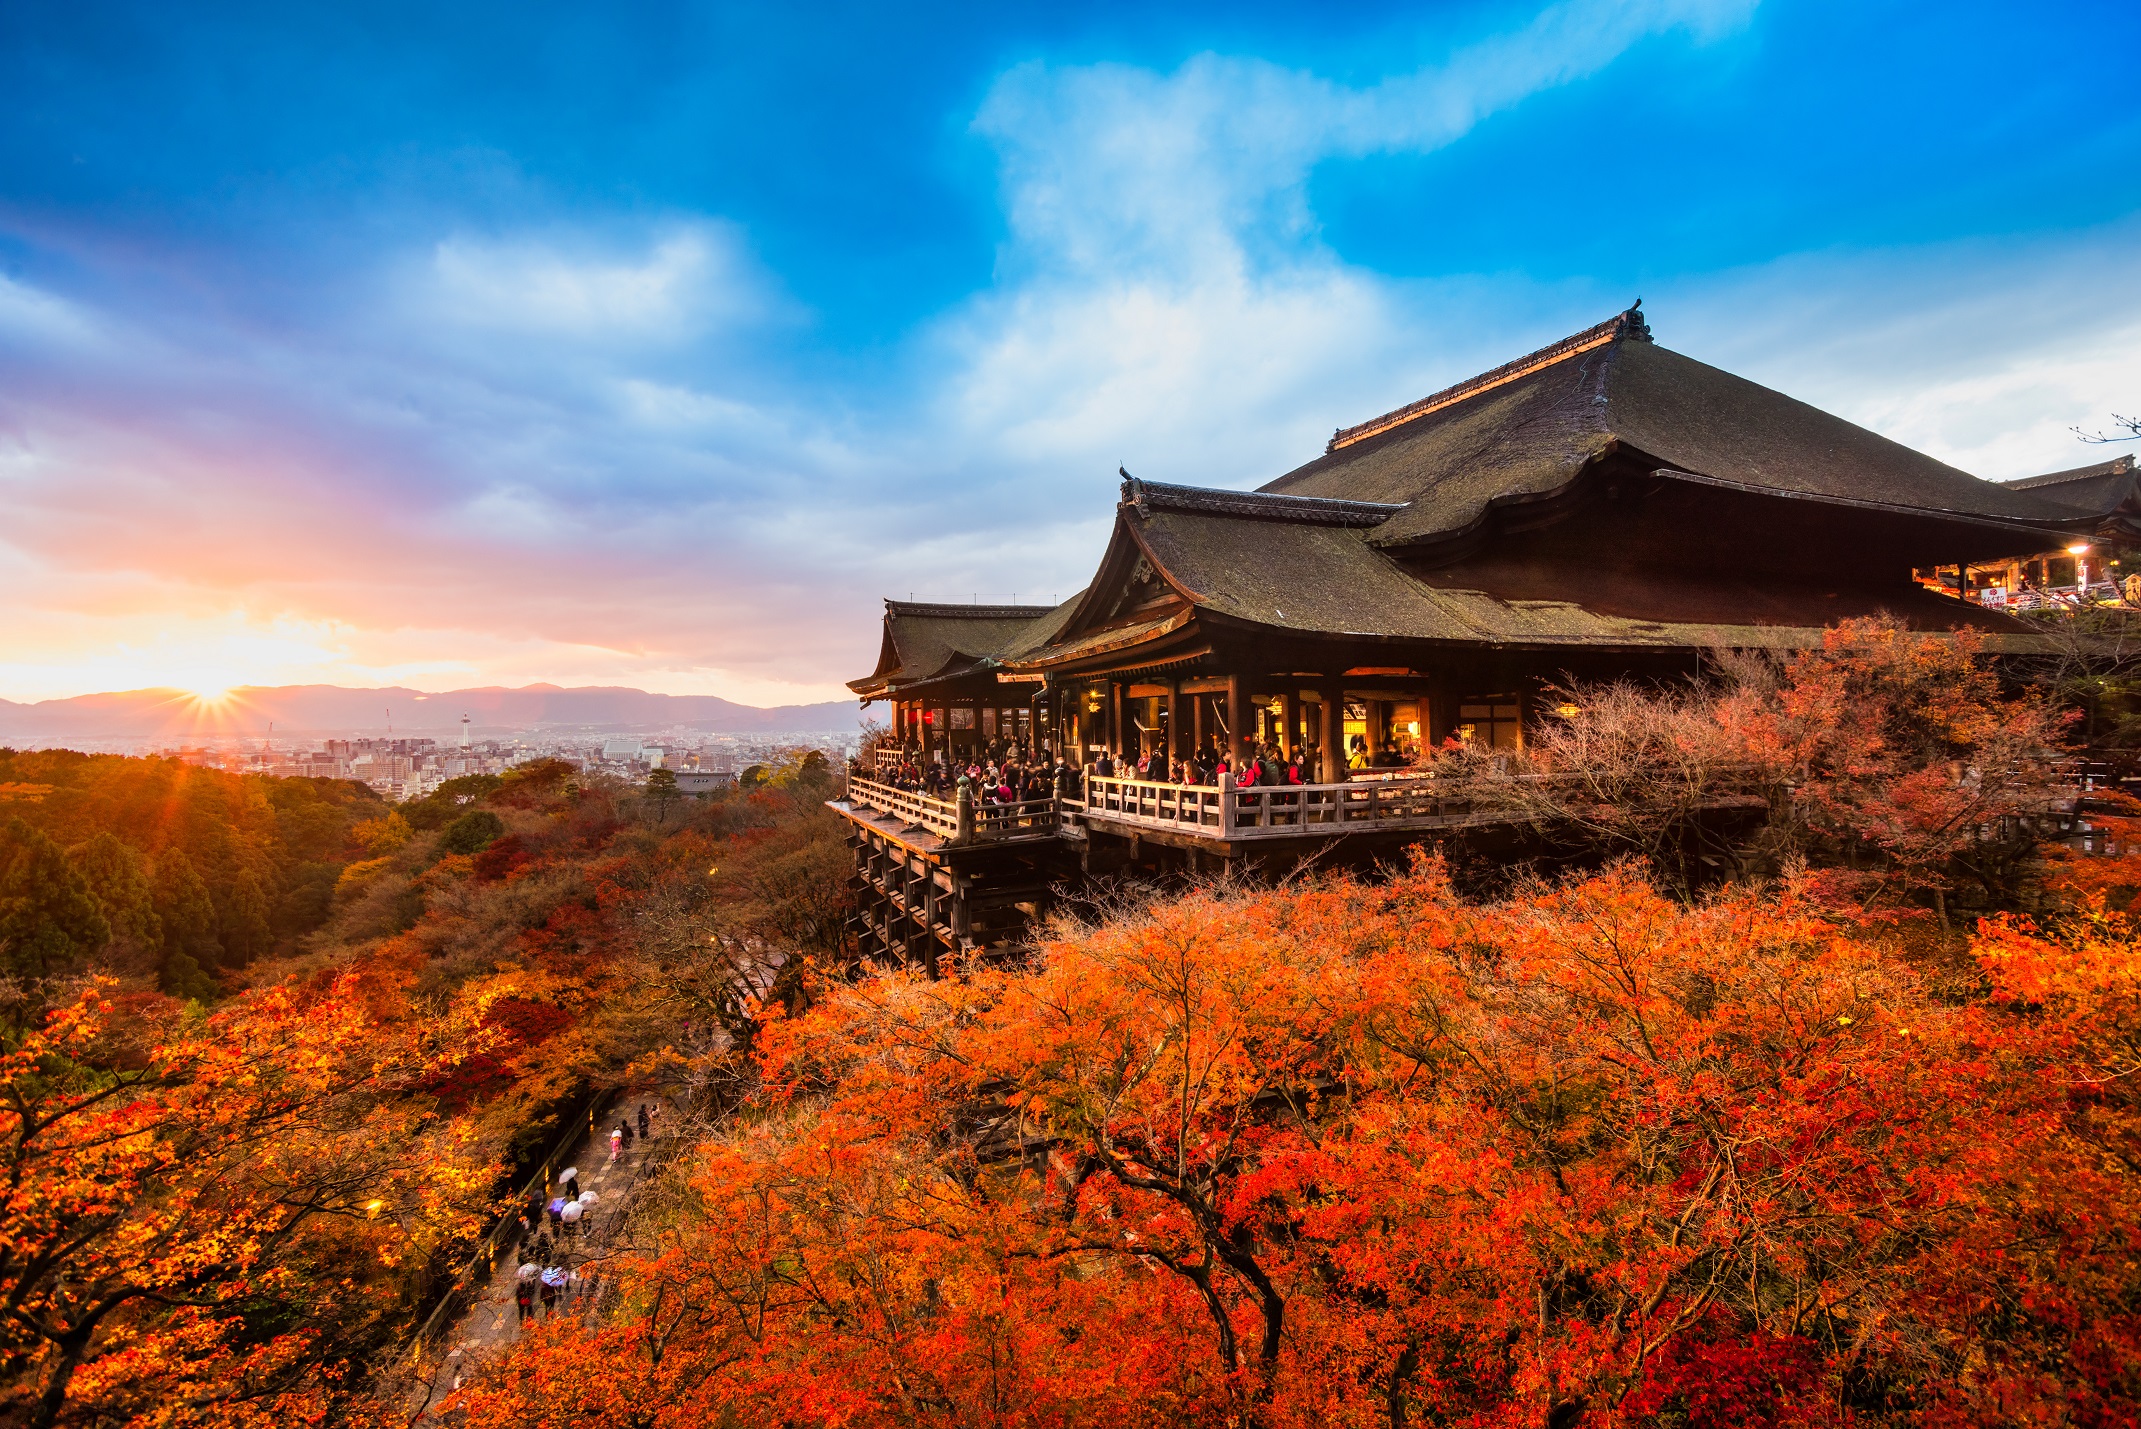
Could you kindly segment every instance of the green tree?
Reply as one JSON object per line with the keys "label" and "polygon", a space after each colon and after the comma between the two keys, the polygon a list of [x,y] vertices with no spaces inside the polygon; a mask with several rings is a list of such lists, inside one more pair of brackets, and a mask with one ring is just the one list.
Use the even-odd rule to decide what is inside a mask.
{"label": "green tree", "polygon": [[284,891],[277,900],[272,922],[275,933],[281,937],[295,937],[312,931],[326,922],[332,911],[333,893],[343,864],[324,861],[310,861],[299,864],[286,875]]}
{"label": "green tree", "polygon": [[506,832],[504,821],[493,811],[476,809],[464,813],[446,828],[439,845],[441,852],[452,855],[472,855],[479,852]]}
{"label": "green tree", "polygon": [[155,908],[164,933],[162,986],[175,996],[207,998],[214,989],[203,968],[220,960],[222,950],[218,937],[219,919],[208,889],[183,849],[169,846],[156,857]]}
{"label": "green tree", "polygon": [[646,796],[655,802],[658,814],[658,827],[666,824],[667,809],[678,795],[678,782],[675,773],[667,768],[655,768],[649,773],[645,788]]}
{"label": "green tree", "polygon": [[163,940],[162,926],[154,907],[154,891],[140,854],[106,830],[66,851],[68,862],[82,877],[108,923],[112,936],[151,951],[160,950]]}
{"label": "green tree", "polygon": [[821,793],[830,787],[832,780],[831,765],[824,753],[815,749],[793,750],[768,777],[767,782],[783,788],[792,788],[807,794]]}
{"label": "green tree", "polygon": [[101,948],[111,939],[110,927],[85,881],[52,838],[15,816],[0,827],[0,965],[19,976],[36,977]]}
{"label": "green tree", "polygon": [[240,870],[218,908],[218,923],[225,961],[234,966],[242,966],[266,954],[272,946],[272,934],[269,923],[269,903],[257,877],[249,870]]}

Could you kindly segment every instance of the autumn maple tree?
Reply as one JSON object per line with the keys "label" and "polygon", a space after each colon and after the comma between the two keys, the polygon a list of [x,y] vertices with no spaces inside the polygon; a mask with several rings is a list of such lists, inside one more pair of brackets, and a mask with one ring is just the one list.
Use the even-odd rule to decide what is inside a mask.
{"label": "autumn maple tree", "polygon": [[0,1059],[0,1416],[30,1425],[131,1421],[280,1424],[317,1416],[348,1386],[358,1356],[394,1336],[401,1265],[414,1263],[475,1225],[496,1174],[415,1089],[481,1044],[467,1012],[412,1018],[405,986],[353,974],[251,994],[211,1016],[189,1015],[159,997],[118,1000],[97,984],[13,1037]]}

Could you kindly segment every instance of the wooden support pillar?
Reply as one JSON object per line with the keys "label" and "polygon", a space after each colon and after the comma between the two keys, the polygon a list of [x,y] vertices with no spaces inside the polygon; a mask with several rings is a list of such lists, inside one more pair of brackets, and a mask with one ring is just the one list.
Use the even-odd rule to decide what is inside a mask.
{"label": "wooden support pillar", "polygon": [[1364,702],[1365,747],[1368,760],[1372,767],[1376,756],[1382,752],[1387,712],[1386,702],[1379,700],[1368,700]]}
{"label": "wooden support pillar", "polygon": [[1191,722],[1191,754],[1200,754],[1205,746],[1206,733],[1204,725],[1205,697],[1200,694],[1190,695]]}
{"label": "wooden support pillar", "polygon": [[1343,742],[1343,691],[1335,680],[1324,685],[1320,691],[1319,742],[1322,768],[1319,783],[1345,783],[1347,774],[1345,752],[1341,746]]}
{"label": "wooden support pillar", "polygon": [[1247,735],[1246,728],[1248,712],[1241,675],[1237,672],[1230,672],[1227,677],[1226,703],[1226,723],[1229,760],[1232,767],[1238,770],[1245,759]]}
{"label": "wooden support pillar", "polygon": [[1167,687],[1165,724],[1166,732],[1166,753],[1170,762],[1181,759],[1183,755],[1182,744],[1181,692],[1179,679],[1171,679]]}
{"label": "wooden support pillar", "polygon": [[1127,750],[1123,687],[1121,682],[1110,680],[1110,691],[1112,724],[1109,748],[1112,758],[1119,764],[1125,759]]}
{"label": "wooden support pillar", "polygon": [[1445,682],[1422,688],[1417,695],[1420,710],[1421,748],[1426,751],[1435,748],[1454,733],[1457,723],[1458,700],[1452,686]]}
{"label": "wooden support pillar", "polygon": [[1300,741],[1299,731],[1301,710],[1298,690],[1290,679],[1281,699],[1283,724],[1279,743],[1282,755],[1290,762]]}

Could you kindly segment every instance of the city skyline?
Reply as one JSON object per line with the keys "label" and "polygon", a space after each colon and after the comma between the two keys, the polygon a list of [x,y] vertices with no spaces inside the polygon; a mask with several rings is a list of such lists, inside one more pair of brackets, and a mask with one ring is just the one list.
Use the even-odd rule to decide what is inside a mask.
{"label": "city skyline", "polygon": [[1338,20],[1277,7],[750,12],[366,9],[298,16],[236,7],[16,6],[0,34],[0,418],[0,697],[17,702],[164,685],[210,695],[237,685],[616,685],[765,706],[833,702],[873,658],[869,632],[883,594],[965,601],[1068,597],[1099,554],[1118,464],[1153,480],[1247,488],[1312,457],[1328,434],[1643,299],[1658,338],[1990,479],[2014,478],[2136,449],[2077,440],[2141,409],[2141,124],[2100,65],[2141,37],[2129,8],[1566,2],[1361,8]]}

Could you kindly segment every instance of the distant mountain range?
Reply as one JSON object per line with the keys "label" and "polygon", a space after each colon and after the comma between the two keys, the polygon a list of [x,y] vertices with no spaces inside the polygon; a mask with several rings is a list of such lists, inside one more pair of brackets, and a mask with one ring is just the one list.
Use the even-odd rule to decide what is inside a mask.
{"label": "distant mountain range", "polygon": [[73,739],[177,739],[193,736],[267,733],[271,721],[277,734],[363,734],[458,735],[464,713],[477,737],[537,729],[559,732],[582,728],[630,733],[682,726],[705,733],[737,734],[853,732],[862,716],[854,701],[758,708],[711,696],[674,696],[616,687],[566,687],[540,683],[515,689],[488,686],[433,694],[403,687],[357,689],[325,685],[239,688],[212,704],[169,688],[87,695],[25,704],[0,700],[0,743]]}

